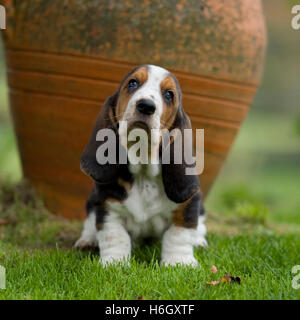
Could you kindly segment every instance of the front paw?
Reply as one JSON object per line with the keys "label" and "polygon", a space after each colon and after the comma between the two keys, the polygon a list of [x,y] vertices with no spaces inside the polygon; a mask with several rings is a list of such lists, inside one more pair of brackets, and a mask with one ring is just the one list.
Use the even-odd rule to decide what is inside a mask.
{"label": "front paw", "polygon": [[98,243],[96,239],[94,238],[92,238],[80,237],[76,242],[74,245],[75,248],[84,251],[94,249],[98,247]]}
{"label": "front paw", "polygon": [[207,248],[208,247],[208,243],[205,237],[203,237],[199,236],[196,241],[195,244],[195,246],[197,249],[203,247],[203,248]]}
{"label": "front paw", "polygon": [[115,265],[130,266],[130,261],[128,256],[104,256],[106,257],[101,257],[99,262],[105,267],[107,267],[111,265]]}
{"label": "front paw", "polygon": [[162,258],[161,262],[161,266],[175,266],[179,265],[184,266],[189,266],[194,268],[198,266],[198,262],[193,255],[169,255],[171,256],[166,256]]}

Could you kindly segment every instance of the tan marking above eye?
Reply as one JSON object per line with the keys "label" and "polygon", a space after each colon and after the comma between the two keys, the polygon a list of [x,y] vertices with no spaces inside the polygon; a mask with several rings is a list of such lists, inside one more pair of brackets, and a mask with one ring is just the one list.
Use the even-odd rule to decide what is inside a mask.
{"label": "tan marking above eye", "polygon": [[126,88],[128,84],[131,79],[134,79],[138,81],[139,85],[141,85],[145,83],[147,81],[148,77],[148,71],[146,67],[142,67],[136,71],[132,74],[130,76],[126,82],[125,86]]}
{"label": "tan marking above eye", "polygon": [[174,93],[174,97],[176,97],[176,85],[172,77],[171,76],[167,76],[161,83],[161,88],[162,92],[167,91],[165,90],[169,90],[173,92]]}
{"label": "tan marking above eye", "polygon": [[141,67],[128,77],[128,78],[124,83],[123,87],[121,88],[117,106],[116,111],[116,116],[118,120],[120,120],[126,110],[129,101],[132,95],[135,91],[131,92],[133,93],[128,93],[127,86],[130,80],[133,79],[137,80],[139,82],[139,86],[143,85],[147,80],[148,78],[148,71],[146,67]]}
{"label": "tan marking above eye", "polygon": [[174,95],[174,99],[172,104],[168,105],[166,103],[164,99],[162,99],[163,103],[163,109],[161,119],[161,123],[162,127],[169,129],[174,121],[176,112],[178,105],[178,98],[176,85],[174,80],[171,76],[167,76],[161,83],[160,85],[162,94],[166,91],[168,90],[172,91]]}

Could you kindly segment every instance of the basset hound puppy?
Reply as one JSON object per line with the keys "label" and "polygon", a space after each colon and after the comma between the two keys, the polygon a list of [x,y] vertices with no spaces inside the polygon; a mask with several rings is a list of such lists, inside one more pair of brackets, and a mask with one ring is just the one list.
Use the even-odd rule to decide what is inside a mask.
{"label": "basset hound puppy", "polygon": [[[169,164],[165,164],[161,162],[162,146],[162,138],[158,135],[149,135],[153,128],[159,133],[163,129],[171,130],[177,128],[184,135],[184,129],[191,128],[191,123],[182,106],[182,96],[179,83],[175,76],[164,68],[152,65],[143,65],[135,68],[122,81],[117,91],[107,99],[98,117],[89,142],[84,151],[81,158],[81,169],[94,180],[94,189],[87,202],[86,208],[88,216],[84,223],[82,234],[75,247],[82,248],[94,246],[99,246],[101,260],[104,265],[116,262],[124,261],[128,263],[131,256],[132,241],[150,237],[162,238],[162,244],[161,265],[174,265],[178,264],[196,266],[198,261],[194,258],[193,247],[206,245],[205,211],[202,202],[198,175],[186,175],[185,170],[187,166],[184,160],[179,165],[172,154],[176,138],[170,140],[169,147],[171,151]],[[127,163],[120,163],[118,150],[123,138],[134,128],[142,128],[147,132],[150,143],[156,151],[157,162],[148,164],[134,163],[134,156],[129,154]],[[110,128],[116,135],[117,151],[117,162],[100,164],[96,156],[97,150],[105,142],[97,140],[97,133],[104,128]],[[126,122],[128,130],[123,129]]]}

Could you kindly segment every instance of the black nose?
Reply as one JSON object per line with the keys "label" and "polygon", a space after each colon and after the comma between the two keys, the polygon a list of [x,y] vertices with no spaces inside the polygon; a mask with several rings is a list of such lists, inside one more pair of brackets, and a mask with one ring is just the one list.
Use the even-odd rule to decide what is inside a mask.
{"label": "black nose", "polygon": [[146,115],[150,115],[154,113],[156,109],[156,107],[153,101],[152,100],[142,99],[136,103],[136,106],[139,112]]}

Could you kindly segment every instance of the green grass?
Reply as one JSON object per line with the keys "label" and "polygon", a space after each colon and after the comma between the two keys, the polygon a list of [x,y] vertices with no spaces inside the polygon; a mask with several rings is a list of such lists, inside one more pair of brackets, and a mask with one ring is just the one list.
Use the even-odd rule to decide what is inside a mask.
{"label": "green grass", "polygon": [[256,206],[267,205],[270,221],[300,225],[300,197],[296,194],[299,188],[300,174],[299,161],[300,163],[300,138],[297,132],[295,124],[291,116],[287,115],[266,114],[255,112],[251,112],[240,132],[221,172],[209,195],[206,204],[209,209],[220,212],[227,212],[236,213],[236,209],[241,201]]}
{"label": "green grass", "polygon": [[296,165],[286,166],[281,165],[277,166],[273,165],[253,172],[250,178],[251,172],[249,172],[249,177],[244,178],[242,172],[240,178],[236,179],[230,179],[227,172],[221,175],[209,196],[207,200],[207,207],[211,210],[236,214],[236,208],[241,203],[246,203],[259,206],[266,206],[268,210],[268,215],[270,220],[279,223],[286,223],[300,225],[300,199],[297,195],[297,191],[299,187],[300,175],[300,171]]}
{"label": "green grass", "polygon": [[[300,236],[291,236],[259,235],[219,236],[210,234],[208,238],[210,245],[207,250],[199,249],[195,253],[201,265],[196,269],[177,267],[161,268],[158,263],[160,250],[159,245],[155,245],[134,251],[130,267],[114,266],[103,268],[96,255],[80,253],[74,250],[68,251],[60,249],[20,251],[12,247],[5,247],[0,250],[1,262],[7,270],[7,289],[0,291],[0,299],[136,299],[141,296],[145,299],[300,299],[300,291],[294,290],[291,284],[293,276],[291,270],[293,266],[299,264],[299,258]],[[236,283],[224,283],[217,286],[207,286],[206,282],[221,278],[228,272],[234,276],[239,276],[242,281],[240,285]],[[217,266],[218,272],[214,275],[210,270],[212,265]]]}
{"label": "green grass", "polygon": [[[68,221],[52,215],[46,209],[27,183],[14,187],[0,189],[0,200],[1,206],[0,221],[0,264],[6,268],[7,277],[6,290],[0,290],[0,299],[135,299],[139,297],[146,299],[300,299],[300,291],[292,288],[291,282],[294,275],[291,272],[292,267],[299,264],[300,231],[291,233],[286,229],[279,235],[274,225],[270,224],[267,217],[253,219],[252,209],[244,209],[244,214],[233,218],[210,212],[208,216],[208,227],[211,231],[208,236],[209,248],[194,250],[200,265],[195,269],[179,267],[161,268],[159,264],[161,248],[159,242],[134,249],[130,267],[114,266],[103,268],[99,261],[99,252],[87,253],[79,252],[71,247],[80,234],[81,223],[74,221]],[[206,282],[221,279],[228,272],[233,276],[239,276],[242,281],[240,285],[236,283],[224,283],[217,286],[208,286]],[[215,274],[209,270],[214,264],[219,271]]]}

